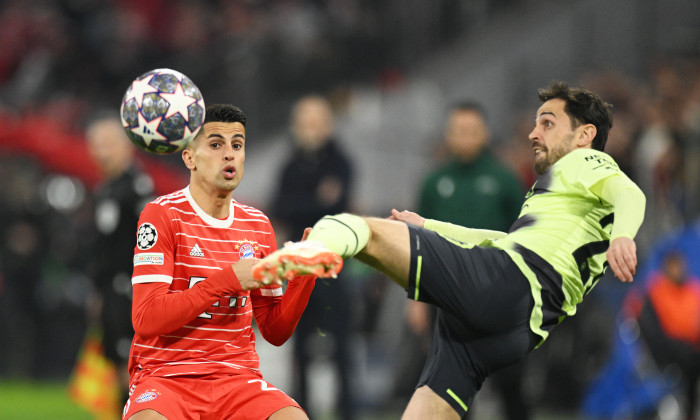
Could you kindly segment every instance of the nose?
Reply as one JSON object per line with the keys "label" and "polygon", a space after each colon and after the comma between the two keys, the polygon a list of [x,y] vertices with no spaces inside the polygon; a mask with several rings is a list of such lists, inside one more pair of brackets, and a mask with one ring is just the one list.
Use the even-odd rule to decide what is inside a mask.
{"label": "nose", "polygon": [[229,145],[228,144],[225,148],[224,159],[227,161],[233,160],[234,158],[234,151],[233,146]]}
{"label": "nose", "polygon": [[540,138],[540,136],[536,125],[529,134],[528,137],[529,140],[534,142],[535,141]]}

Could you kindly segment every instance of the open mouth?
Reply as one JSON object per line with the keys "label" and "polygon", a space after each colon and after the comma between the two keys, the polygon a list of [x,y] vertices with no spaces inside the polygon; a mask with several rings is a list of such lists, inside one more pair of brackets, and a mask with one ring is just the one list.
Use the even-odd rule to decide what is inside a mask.
{"label": "open mouth", "polygon": [[233,179],[235,176],[236,172],[236,168],[232,165],[226,165],[223,170],[223,174],[226,179]]}

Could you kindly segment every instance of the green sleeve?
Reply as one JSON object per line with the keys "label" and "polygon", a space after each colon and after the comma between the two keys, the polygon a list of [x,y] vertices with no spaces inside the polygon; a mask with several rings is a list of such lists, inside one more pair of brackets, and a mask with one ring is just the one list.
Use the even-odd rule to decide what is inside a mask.
{"label": "green sleeve", "polygon": [[628,177],[622,174],[610,176],[599,181],[591,187],[591,191],[606,202],[614,206],[615,216],[610,240],[620,237],[634,238],[643,221],[646,201],[644,194]]}
{"label": "green sleeve", "polygon": [[465,243],[478,244],[486,240],[492,240],[504,237],[507,233],[493,230],[467,228],[462,226],[430,219],[426,219],[423,227],[439,234],[456,240]]}

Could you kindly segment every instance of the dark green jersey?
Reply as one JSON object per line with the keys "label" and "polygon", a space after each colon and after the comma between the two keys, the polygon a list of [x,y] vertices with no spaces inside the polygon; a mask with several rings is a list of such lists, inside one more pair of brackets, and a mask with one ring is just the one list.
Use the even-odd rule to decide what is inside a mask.
{"label": "dark green jersey", "polygon": [[487,149],[471,162],[461,162],[453,160],[431,172],[426,178],[421,189],[418,206],[418,213],[424,217],[452,223],[470,228],[491,229],[505,231],[517,219],[523,200],[525,189],[517,177],[494,157]]}
{"label": "dark green jersey", "polygon": [[576,306],[603,275],[607,265],[605,253],[609,244],[614,215],[612,203],[606,202],[591,191],[591,187],[600,181],[612,176],[622,176],[627,182],[632,183],[608,154],[590,149],[577,149],[564,156],[538,179],[526,196],[519,217],[505,237],[483,244],[505,250],[513,259],[529,280],[535,303],[530,322],[532,330],[544,338],[563,318],[576,312]]}

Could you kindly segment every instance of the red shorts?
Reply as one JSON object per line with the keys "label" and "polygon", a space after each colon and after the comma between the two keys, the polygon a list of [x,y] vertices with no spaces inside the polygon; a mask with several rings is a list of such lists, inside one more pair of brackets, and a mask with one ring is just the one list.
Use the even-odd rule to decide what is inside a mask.
{"label": "red shorts", "polygon": [[153,409],[169,419],[217,420],[224,419],[251,420],[264,420],[280,409],[291,406],[301,408],[292,398],[262,379],[259,375],[251,372],[237,375],[191,377],[143,377],[133,384],[130,396],[124,408],[123,419],[127,419],[139,411],[146,409]]}

